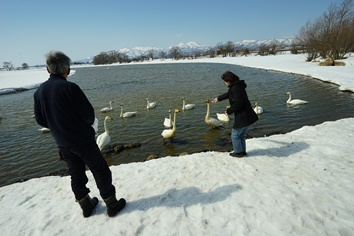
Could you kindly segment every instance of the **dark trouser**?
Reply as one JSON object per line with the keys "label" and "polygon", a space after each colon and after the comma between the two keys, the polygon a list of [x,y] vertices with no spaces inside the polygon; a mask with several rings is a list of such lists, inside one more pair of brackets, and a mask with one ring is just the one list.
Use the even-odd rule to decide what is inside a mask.
{"label": "dark trouser", "polygon": [[74,146],[59,147],[59,153],[61,157],[67,164],[69,173],[71,176],[71,186],[74,193],[76,199],[79,200],[85,197],[90,191],[86,186],[88,179],[85,172],[87,165],[92,173],[96,182],[96,184],[100,192],[101,197],[105,199],[115,195],[115,188],[112,184],[112,174],[109,168],[96,143],[92,142],[87,144]]}

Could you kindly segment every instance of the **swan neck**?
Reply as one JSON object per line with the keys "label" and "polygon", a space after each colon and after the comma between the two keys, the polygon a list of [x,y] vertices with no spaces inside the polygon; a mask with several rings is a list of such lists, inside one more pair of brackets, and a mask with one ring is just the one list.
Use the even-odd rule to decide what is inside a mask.
{"label": "swan neck", "polygon": [[121,106],[120,118],[124,117],[123,116],[123,106]]}
{"label": "swan neck", "polygon": [[207,105],[207,111],[205,119],[209,119],[210,108],[210,104],[208,102]]}
{"label": "swan neck", "polygon": [[107,124],[107,120],[105,117],[104,124],[104,128],[106,133],[109,134],[109,130]]}
{"label": "swan neck", "polygon": [[291,93],[287,94],[289,95],[288,102],[292,101],[291,100]]}
{"label": "swan neck", "polygon": [[175,131],[176,129],[176,116],[177,112],[174,112],[174,124],[172,129]]}

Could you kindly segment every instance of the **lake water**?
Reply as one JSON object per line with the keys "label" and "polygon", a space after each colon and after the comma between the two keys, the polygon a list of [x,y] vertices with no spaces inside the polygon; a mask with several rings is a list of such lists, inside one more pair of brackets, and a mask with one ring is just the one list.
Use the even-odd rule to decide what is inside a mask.
{"label": "lake water", "polygon": [[[114,120],[108,122],[112,144],[121,144],[140,143],[140,147],[125,150],[117,154],[107,154],[105,157],[109,165],[144,161],[149,155],[166,156],[177,156],[184,152],[191,153],[209,150],[218,151],[231,151],[230,134],[233,118],[229,124],[225,124],[223,129],[212,129],[204,123],[206,111],[206,99],[212,99],[218,95],[228,91],[220,77],[227,70],[233,71],[246,81],[249,98],[253,105],[257,101],[264,111],[257,123],[251,126],[248,132],[249,137],[260,137],[273,134],[289,132],[306,125],[315,125],[327,121],[331,121],[354,116],[354,93],[345,93],[340,91],[337,86],[310,78],[297,75],[242,67],[234,65],[200,63],[189,63],[187,64],[127,65],[84,68],[77,68],[75,73],[67,79],[74,82],[81,87],[94,107],[99,123],[99,133],[103,133],[103,120],[108,113]],[[39,127],[33,118],[33,95],[34,90],[0,96],[0,187],[20,180],[44,176],[51,172],[66,168],[65,162],[59,161],[58,151],[50,134],[43,134],[38,131]],[[172,143],[164,144],[162,135],[164,118],[168,116],[168,110],[180,109],[177,115],[177,134]],[[286,105],[287,91],[291,92],[293,97],[309,101],[307,105],[291,106]],[[211,105],[211,116],[216,118],[216,113],[223,113],[228,102],[224,101]],[[138,115],[132,118],[120,119],[120,104],[124,105],[125,111],[137,111]],[[181,111],[183,96],[187,103],[197,104],[193,110]],[[108,106],[109,101],[114,101],[114,111],[104,114],[99,112],[101,108]],[[146,98],[157,103],[156,109],[146,110]]]}

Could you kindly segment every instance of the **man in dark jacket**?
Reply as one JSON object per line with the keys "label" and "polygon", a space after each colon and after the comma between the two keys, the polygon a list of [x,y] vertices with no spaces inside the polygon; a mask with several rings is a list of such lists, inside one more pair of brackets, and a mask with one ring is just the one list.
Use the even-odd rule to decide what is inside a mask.
{"label": "man in dark jacket", "polygon": [[235,118],[233,126],[231,135],[233,147],[233,152],[229,155],[236,157],[242,157],[247,155],[246,150],[246,144],[245,140],[247,131],[249,126],[254,123],[258,120],[258,116],[254,111],[248,99],[248,96],[245,90],[247,86],[244,80],[240,80],[238,76],[231,72],[227,70],[221,77],[224,82],[229,88],[227,92],[219,96],[212,101],[214,103],[227,99],[229,99],[230,107],[225,112],[229,115],[234,114]]}
{"label": "man in dark jacket", "polygon": [[79,86],[66,80],[70,72],[70,66],[71,60],[64,53],[57,51],[51,51],[46,55],[47,70],[50,75],[49,79],[40,86],[34,95],[34,110],[36,121],[39,125],[49,128],[54,139],[59,149],[59,155],[67,164],[69,173],[71,176],[71,186],[77,202],[79,203],[82,209],[84,217],[90,217],[99,200],[95,197],[91,199],[89,195],[90,190],[86,186],[88,179],[86,175],[86,164],[94,175],[94,177],[102,199],[106,202],[108,216],[114,216],[124,207],[126,203],[124,198],[117,200],[115,195],[116,191],[114,185],[112,185],[112,174],[95,141],[95,132],[92,126],[95,119],[94,109]]}

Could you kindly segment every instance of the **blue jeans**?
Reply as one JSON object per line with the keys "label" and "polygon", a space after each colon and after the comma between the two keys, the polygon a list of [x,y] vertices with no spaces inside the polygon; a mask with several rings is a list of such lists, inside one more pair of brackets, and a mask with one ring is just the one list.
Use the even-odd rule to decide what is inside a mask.
{"label": "blue jeans", "polygon": [[246,151],[246,135],[248,128],[248,126],[241,128],[234,129],[236,128],[232,128],[231,136],[233,148],[235,153],[247,152]]}

